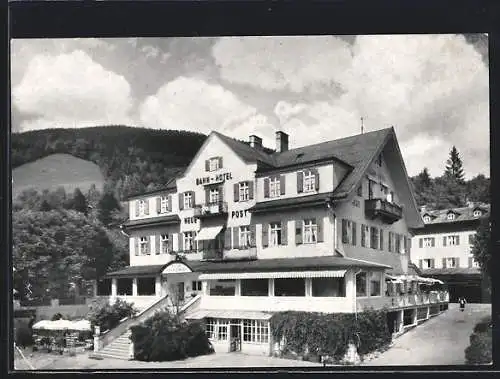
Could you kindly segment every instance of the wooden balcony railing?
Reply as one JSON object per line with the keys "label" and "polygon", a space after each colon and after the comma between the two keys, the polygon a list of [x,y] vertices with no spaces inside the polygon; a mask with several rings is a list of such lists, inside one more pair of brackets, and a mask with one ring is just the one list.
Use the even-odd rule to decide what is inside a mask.
{"label": "wooden balcony railing", "polygon": [[375,199],[369,199],[365,200],[365,212],[366,216],[372,219],[379,218],[384,222],[391,224],[401,219],[402,217],[402,207],[396,204],[386,201],[388,200],[377,198]]}

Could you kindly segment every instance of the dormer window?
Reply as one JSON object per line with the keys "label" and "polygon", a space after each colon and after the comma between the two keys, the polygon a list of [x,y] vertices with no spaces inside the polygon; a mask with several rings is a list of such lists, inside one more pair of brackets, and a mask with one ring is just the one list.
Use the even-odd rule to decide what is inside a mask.
{"label": "dormer window", "polygon": [[160,213],[166,213],[168,210],[168,197],[166,196],[161,196],[160,201]]}
{"label": "dormer window", "polygon": [[451,221],[455,219],[455,214],[450,212],[449,214],[448,212],[447,219],[447,220]]}
{"label": "dormer window", "polygon": [[304,192],[311,192],[315,190],[315,176],[314,172],[310,171],[305,171],[304,174]]}
{"label": "dormer window", "polygon": [[270,178],[269,182],[270,196],[272,198],[281,196],[280,195],[280,178],[278,177],[272,177],[274,178]]}
{"label": "dormer window", "polygon": [[423,217],[423,219],[425,223],[429,223],[431,220],[430,216],[427,215]]}
{"label": "dormer window", "polygon": [[480,217],[482,214],[481,210],[474,210],[473,215],[475,217]]}

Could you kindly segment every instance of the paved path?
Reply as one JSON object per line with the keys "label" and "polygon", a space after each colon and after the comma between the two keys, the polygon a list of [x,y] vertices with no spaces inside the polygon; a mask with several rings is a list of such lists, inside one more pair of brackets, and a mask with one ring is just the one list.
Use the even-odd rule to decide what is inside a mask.
{"label": "paved path", "polygon": [[393,346],[388,350],[372,360],[363,362],[363,366],[408,365],[460,365],[465,364],[465,349],[469,344],[469,337],[476,323],[484,317],[491,314],[491,304],[467,304],[464,313],[460,312],[457,304],[450,304],[449,309],[440,315],[436,316],[394,340]]}

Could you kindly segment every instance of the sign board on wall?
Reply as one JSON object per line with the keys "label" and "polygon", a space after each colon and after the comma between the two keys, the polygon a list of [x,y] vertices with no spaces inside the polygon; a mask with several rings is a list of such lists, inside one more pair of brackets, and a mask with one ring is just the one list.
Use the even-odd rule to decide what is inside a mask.
{"label": "sign board on wall", "polygon": [[190,268],[184,264],[182,263],[172,263],[172,264],[168,266],[163,270],[162,274],[166,274],[183,273],[188,273],[192,272]]}
{"label": "sign board on wall", "polygon": [[231,172],[226,172],[228,173],[222,173],[210,176],[196,178],[196,185],[200,185],[213,184],[221,183],[227,180],[231,180],[232,176]]}

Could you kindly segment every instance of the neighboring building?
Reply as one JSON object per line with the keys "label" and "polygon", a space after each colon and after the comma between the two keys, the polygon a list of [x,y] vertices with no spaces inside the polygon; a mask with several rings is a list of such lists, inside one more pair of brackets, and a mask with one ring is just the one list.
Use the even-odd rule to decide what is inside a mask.
{"label": "neighboring building", "polygon": [[423,226],[408,179],[394,130],[391,128],[295,149],[288,150],[288,134],[276,132],[276,152],[264,148],[259,137],[251,135],[249,143],[238,141],[216,132],[211,133],[183,174],[166,185],[163,190],[130,197],[130,219],[123,225],[130,238],[130,267],[109,274],[99,283],[98,295],[126,298],[141,307],[146,315],[169,302],[178,303],[185,318],[204,320],[209,337],[217,351],[241,350],[246,352],[269,354],[274,347],[269,322],[273,312],[292,310],[337,313],[354,313],[370,308],[389,307],[388,326],[392,332],[397,333],[446,309],[447,293],[422,291],[432,280],[419,277],[409,264],[411,241],[410,229]]}
{"label": "neighboring building", "polygon": [[422,275],[437,278],[447,283],[450,295],[450,301],[456,302],[460,296],[464,296],[468,302],[490,302],[489,296],[482,279],[478,263],[474,260],[471,249],[476,231],[483,217],[488,217],[490,212],[490,205],[486,204],[469,202],[467,207],[438,210],[427,210],[425,206],[421,208],[421,213],[425,226],[415,231],[415,235],[412,242],[413,246],[411,257],[412,262],[422,270]]}

